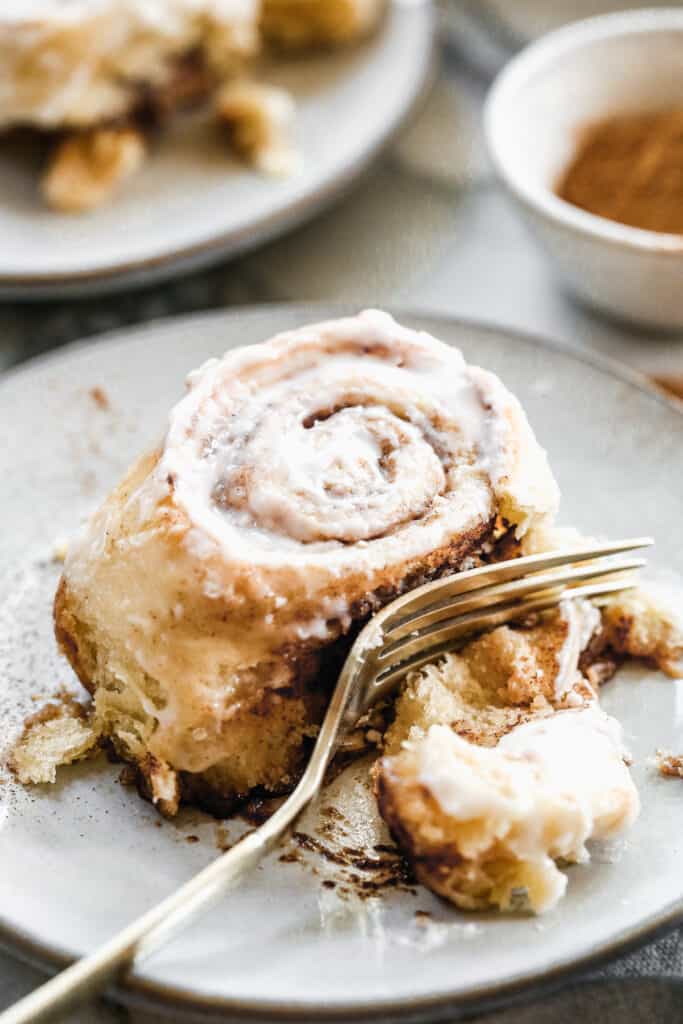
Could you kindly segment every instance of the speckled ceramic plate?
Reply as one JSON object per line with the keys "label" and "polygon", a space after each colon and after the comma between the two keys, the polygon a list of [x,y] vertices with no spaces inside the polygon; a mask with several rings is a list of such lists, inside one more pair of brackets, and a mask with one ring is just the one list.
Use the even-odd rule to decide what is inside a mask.
{"label": "speckled ceramic plate", "polygon": [[177,118],[160,140],[142,170],[112,203],[93,213],[78,216],[60,215],[45,208],[38,194],[38,161],[3,144],[0,154],[0,297],[40,297],[82,294],[144,284],[207,265],[255,246],[308,218],[342,193],[399,125],[425,84],[431,62],[434,17],[428,4],[394,3],[381,30],[363,45],[324,55],[280,62],[263,74],[268,81],[289,88],[299,106],[292,135],[301,158],[301,170],[286,178],[267,178],[234,162],[219,137],[201,118]]}
{"label": "speckled ceramic plate", "polygon": [[[595,850],[591,864],[570,868],[567,898],[546,917],[465,915],[402,880],[390,855],[374,848],[388,843],[367,788],[366,764],[357,764],[343,774],[300,828],[310,839],[270,859],[207,916],[138,969],[120,996],[208,1014],[264,1019],[438,1018],[555,982],[571,971],[595,964],[683,918],[683,783],[658,777],[649,760],[659,746],[683,752],[683,684],[631,667],[604,689],[604,704],[624,722],[643,805],[642,815],[623,845]],[[60,567],[51,561],[56,540],[70,534],[138,452],[158,438],[187,371],[211,355],[340,310],[285,307],[223,313],[162,323],[61,351],[0,378],[0,471],[3,527],[0,533],[0,713],[5,743],[27,709],[71,678],[51,636],[50,603]],[[0,929],[11,948],[49,966],[87,952],[203,866],[246,826],[239,822],[220,824],[198,813],[184,812],[175,822],[164,822],[131,790],[116,782],[120,769],[101,760],[62,771],[58,785],[25,791],[5,783],[0,849]],[[655,535],[654,565],[669,573],[683,572],[680,502],[683,473],[683,416],[673,405],[628,377],[520,334],[413,315],[405,318],[462,347],[467,357],[496,371],[520,397],[542,442],[547,446],[564,494],[564,519],[592,533]],[[367,852],[385,862],[375,872],[366,865]]]}

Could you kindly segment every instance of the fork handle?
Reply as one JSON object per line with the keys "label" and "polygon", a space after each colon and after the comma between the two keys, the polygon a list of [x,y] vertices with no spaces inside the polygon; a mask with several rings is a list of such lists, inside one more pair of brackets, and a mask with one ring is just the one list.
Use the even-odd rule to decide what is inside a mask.
{"label": "fork handle", "polygon": [[0,1015],[0,1024],[41,1024],[102,990],[135,962],[139,962],[173,937],[181,928],[222,895],[230,886],[274,848],[318,793],[323,783],[326,769],[346,730],[354,724],[362,710],[357,687],[358,675],[353,659],[347,659],[338,679],[307,766],[295,790],[271,818],[169,896],[125,928],[92,954],[77,961]]}
{"label": "fork handle", "polygon": [[210,864],[177,890],[122,930],[93,953],[77,961],[1,1014],[0,1024],[40,1024],[101,991],[136,961],[141,960],[172,938],[178,930],[224,893],[230,885],[257,864],[279,841],[317,792],[317,777],[311,777],[307,772],[292,795],[267,822]]}

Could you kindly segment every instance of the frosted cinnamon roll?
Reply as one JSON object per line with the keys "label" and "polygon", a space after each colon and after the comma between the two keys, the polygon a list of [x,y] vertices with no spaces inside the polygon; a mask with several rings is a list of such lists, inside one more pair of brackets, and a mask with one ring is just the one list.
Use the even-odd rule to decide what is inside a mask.
{"label": "frosted cinnamon roll", "polygon": [[257,787],[278,792],[294,784],[310,737],[314,737],[339,660],[367,615],[406,589],[472,562],[498,531],[522,533],[555,510],[559,492],[519,403],[492,374],[466,364],[460,352],[373,310],[356,317],[300,328],[260,345],[234,350],[190,375],[187,394],[172,411],[164,443],[135,464],[69,551],[55,602],[56,635],[80,678],[93,694],[97,726],[123,759],[135,764],[149,794],[164,812],[174,813],[182,797],[221,811]]}

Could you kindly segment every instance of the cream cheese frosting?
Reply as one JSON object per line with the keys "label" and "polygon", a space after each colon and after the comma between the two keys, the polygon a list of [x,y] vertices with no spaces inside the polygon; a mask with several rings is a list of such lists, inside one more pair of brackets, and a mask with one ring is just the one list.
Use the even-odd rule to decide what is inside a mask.
{"label": "cream cheese frosting", "polygon": [[496,859],[517,864],[517,869],[508,871],[497,900],[504,905],[513,901],[515,888],[526,888],[533,909],[544,912],[561,899],[568,881],[554,861],[582,862],[588,859],[586,844],[589,839],[611,839],[633,824],[639,810],[639,797],[625,762],[620,724],[595,705],[578,710],[566,710],[519,725],[502,738],[495,748],[478,747],[462,739],[447,726],[432,726],[425,739],[415,745],[417,780],[432,795],[445,815],[460,826],[457,832],[458,853],[474,863],[496,846]]}
{"label": "cream cheese frosting", "polygon": [[[189,395],[173,410],[163,452],[149,488],[163,490],[172,477],[175,500],[218,549],[247,551],[252,563],[295,560],[306,564],[324,550],[331,566],[360,561],[373,569],[400,553],[406,558],[440,547],[453,531],[475,517],[487,518],[497,504],[515,504],[520,534],[526,528],[524,509],[529,493],[534,495],[533,515],[554,514],[559,495],[543,452],[534,439],[517,402],[492,374],[466,365],[461,353],[426,334],[402,327],[387,314],[372,309],[357,316],[286,333],[265,344],[237,350],[189,375]],[[344,545],[381,538],[382,543],[350,551]],[[420,517],[432,504],[437,513],[426,522]],[[269,467],[257,475],[249,467]]]}
{"label": "cream cheese frosting", "polygon": [[587,647],[591,639],[601,626],[601,617],[598,608],[588,601],[566,600],[560,604],[560,614],[567,625],[567,638],[557,654],[557,672],[554,682],[554,698],[559,702],[573,690],[580,676],[579,667],[580,656]]}

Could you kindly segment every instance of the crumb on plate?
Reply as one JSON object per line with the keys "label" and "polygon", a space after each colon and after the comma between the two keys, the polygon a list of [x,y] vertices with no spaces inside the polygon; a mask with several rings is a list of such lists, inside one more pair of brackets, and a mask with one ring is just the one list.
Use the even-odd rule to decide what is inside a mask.
{"label": "crumb on plate", "polygon": [[215,101],[215,111],[219,122],[227,131],[231,145],[236,154],[249,164],[266,173],[274,175],[285,175],[291,173],[295,164],[295,153],[288,139],[288,132],[295,110],[294,102],[289,94],[282,89],[248,80],[236,80],[225,85],[219,92]]}
{"label": "crumb on plate", "polygon": [[56,767],[80,760],[95,753],[99,747],[100,736],[83,706],[70,695],[61,693],[56,701],[50,702],[26,721],[23,731],[12,750],[7,764],[21,783],[43,784],[56,782]]}
{"label": "crumb on plate", "polygon": [[662,777],[676,777],[683,778],[683,755],[676,755],[670,752],[659,750],[656,753],[656,761],[659,773]]}
{"label": "crumb on plate", "polygon": [[77,213],[95,209],[110,199],[121,184],[141,167],[146,153],[146,144],[142,133],[134,129],[127,128],[100,128],[67,135],[54,151],[42,182],[42,192],[49,206],[58,211],[66,213]]}
{"label": "crumb on plate", "polygon": [[106,392],[101,386],[96,386],[91,388],[89,392],[91,398],[98,407],[104,411],[110,410],[110,402]]}
{"label": "crumb on plate", "polygon": [[52,559],[54,562],[62,564],[65,560],[68,552],[68,540],[63,537],[59,537],[53,542],[52,555]]}

